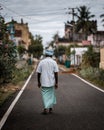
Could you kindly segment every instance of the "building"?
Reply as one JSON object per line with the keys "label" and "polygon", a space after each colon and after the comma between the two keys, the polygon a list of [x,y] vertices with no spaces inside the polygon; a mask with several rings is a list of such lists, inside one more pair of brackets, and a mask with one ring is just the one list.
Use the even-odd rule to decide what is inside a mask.
{"label": "building", "polygon": [[97,32],[92,34],[88,36],[88,40],[92,42],[90,43],[95,47],[100,47],[104,46],[104,31],[97,31]]}
{"label": "building", "polygon": [[73,27],[73,23],[72,23],[68,21],[65,23],[64,35],[63,38],[57,38],[57,43],[59,47],[59,45],[66,46],[73,45],[86,46],[91,45],[91,41],[86,39],[86,34],[82,33],[82,30],[78,31],[80,32],[75,32],[75,29]]}
{"label": "building", "polygon": [[104,47],[100,49],[100,68],[103,69],[104,69]]}
{"label": "building", "polygon": [[12,20],[11,22],[7,23],[8,28],[10,36],[10,39],[14,41],[17,46],[19,45],[23,45],[27,50],[28,48],[28,47],[31,43],[30,34],[29,30],[28,25],[27,23],[23,23],[23,21],[21,18],[21,23],[17,23],[16,21]]}
{"label": "building", "polygon": [[[79,32],[75,32],[75,30],[74,30],[75,28],[73,28],[74,23],[68,22],[68,20],[65,24],[64,37],[62,38],[57,38],[57,42],[55,43],[57,43],[57,47],[60,46],[67,46],[65,47],[72,45],[74,46],[72,47],[71,48],[71,55],[67,58],[71,57],[70,58],[71,65],[80,65],[80,64],[82,61],[82,56],[88,48],[87,48],[90,44],[91,46],[91,41],[86,39],[86,34],[81,32],[83,31],[81,29]],[[61,57],[61,58],[64,62],[66,60],[65,58],[67,57],[63,58],[63,54]],[[73,50],[75,51],[75,54],[72,54]],[[78,46],[80,47],[77,47]]]}
{"label": "building", "polygon": [[83,31],[81,31],[77,33],[75,31],[73,23],[72,23],[68,21],[65,23],[65,31],[64,29],[65,33],[65,37],[64,35],[65,39],[66,39],[72,42],[72,41],[76,42],[80,42],[85,39],[86,35],[83,33],[81,32]]}

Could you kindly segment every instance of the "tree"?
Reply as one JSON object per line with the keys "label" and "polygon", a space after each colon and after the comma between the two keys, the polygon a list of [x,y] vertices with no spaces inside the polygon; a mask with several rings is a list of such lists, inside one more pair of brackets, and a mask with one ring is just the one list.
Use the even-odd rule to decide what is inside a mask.
{"label": "tree", "polygon": [[42,37],[39,35],[35,35],[35,39],[33,41],[31,45],[29,45],[28,52],[32,54],[34,54],[32,55],[36,58],[40,58],[40,57],[43,53],[43,48],[42,41]]}
{"label": "tree", "polygon": [[65,52],[68,57],[69,57],[71,53],[70,48],[71,48],[70,44],[67,48],[66,46],[66,51]]}
{"label": "tree", "polygon": [[31,44],[34,43],[34,37],[30,31],[29,39],[30,37],[31,41]]}
{"label": "tree", "polygon": [[64,53],[65,55],[66,47],[61,45],[59,46],[55,49],[55,56],[57,57],[58,56],[62,56]]}
{"label": "tree", "polygon": [[29,53],[34,54],[32,55],[36,58],[40,58],[40,57],[43,53],[43,48],[42,44],[33,44],[29,46],[28,51]]}
{"label": "tree", "polygon": [[94,52],[93,47],[92,45],[88,47],[88,51],[85,52],[83,56],[82,65],[81,63],[82,68],[95,67],[99,67],[100,57],[100,53],[98,53]]}
{"label": "tree", "polygon": [[90,19],[95,17],[95,15],[92,15],[90,11],[90,8],[88,8],[85,6],[79,6],[81,7],[77,8],[77,15],[76,16],[78,20],[76,22],[76,27],[75,28],[76,32],[79,32],[81,29],[83,34],[84,33],[86,35],[85,39],[86,39],[88,34],[92,32],[90,31],[96,30],[97,29],[96,22],[97,21],[91,21]]}
{"label": "tree", "polygon": [[18,45],[17,49],[20,56],[23,54],[24,54],[24,53],[26,50],[24,46],[22,45]]}
{"label": "tree", "polygon": [[0,85],[1,83],[10,82],[8,81],[12,80],[13,76],[13,72],[15,68],[15,66],[17,54],[16,46],[14,45],[13,41],[10,41],[8,37],[7,28],[3,17],[0,16]]}
{"label": "tree", "polygon": [[35,39],[33,44],[42,44],[42,37],[39,35],[35,35]]}

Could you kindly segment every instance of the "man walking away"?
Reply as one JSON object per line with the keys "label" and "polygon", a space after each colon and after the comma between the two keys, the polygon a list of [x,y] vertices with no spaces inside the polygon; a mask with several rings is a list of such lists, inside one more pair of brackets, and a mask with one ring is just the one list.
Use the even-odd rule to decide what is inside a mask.
{"label": "man walking away", "polygon": [[53,105],[56,104],[55,88],[56,90],[58,87],[58,71],[59,71],[57,63],[52,58],[54,52],[52,51],[54,50],[47,50],[45,51],[45,55],[46,57],[42,60],[40,61],[37,67],[36,73],[37,72],[38,87],[41,88],[42,97],[44,106],[44,110],[43,110],[42,114],[46,114],[54,112],[53,111]]}

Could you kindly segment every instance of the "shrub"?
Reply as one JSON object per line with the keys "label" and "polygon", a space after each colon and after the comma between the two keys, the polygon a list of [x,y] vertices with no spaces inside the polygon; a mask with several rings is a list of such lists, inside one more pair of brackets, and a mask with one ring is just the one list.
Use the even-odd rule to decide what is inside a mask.
{"label": "shrub", "polygon": [[14,74],[13,72],[14,76],[14,77],[12,81],[13,84],[17,84],[22,81],[25,81],[31,73],[33,69],[33,66],[27,65],[26,64],[23,68],[19,69],[15,69]]}
{"label": "shrub", "polygon": [[7,32],[7,25],[6,25],[3,17],[1,15],[0,17],[0,84],[7,82],[9,82],[12,78],[13,70],[15,69],[16,57],[17,52],[15,44],[14,45],[13,41],[10,41],[8,36],[9,32]]}
{"label": "shrub", "polygon": [[9,82],[12,78],[13,74],[12,76],[13,73],[14,68],[15,69],[16,58],[17,54],[16,47],[12,41],[4,41],[6,42],[3,41],[1,45],[0,43],[0,83],[2,83]]}
{"label": "shrub", "polygon": [[82,69],[79,73],[82,77],[91,81],[97,84],[97,85],[104,86],[104,70],[98,68],[88,67],[90,68]]}

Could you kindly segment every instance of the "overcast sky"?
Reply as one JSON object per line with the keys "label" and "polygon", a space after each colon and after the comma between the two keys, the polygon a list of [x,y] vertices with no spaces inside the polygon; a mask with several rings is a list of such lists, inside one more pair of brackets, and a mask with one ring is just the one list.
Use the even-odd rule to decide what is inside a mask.
{"label": "overcast sky", "polygon": [[101,20],[99,17],[100,15],[104,13],[104,0],[0,0],[0,3],[3,8],[0,12],[5,18],[6,23],[7,22],[11,20],[11,18],[20,22],[22,17],[24,21],[24,23],[28,23],[29,28],[30,32],[32,32],[33,35],[40,34],[43,38],[43,43],[45,44],[51,40],[52,40],[53,35],[57,33],[58,32],[61,37],[64,36],[64,23],[68,20],[72,20],[72,16],[67,14],[66,12],[68,12],[68,8],[75,8],[80,6],[85,5],[88,7],[90,7],[90,12],[96,16],[93,20],[97,19],[98,23],[98,28],[99,30],[103,30]]}

